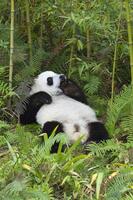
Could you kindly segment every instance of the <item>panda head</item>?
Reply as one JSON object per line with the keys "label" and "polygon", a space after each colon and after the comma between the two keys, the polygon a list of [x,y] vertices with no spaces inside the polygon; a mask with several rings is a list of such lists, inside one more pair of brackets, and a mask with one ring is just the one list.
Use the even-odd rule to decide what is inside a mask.
{"label": "panda head", "polygon": [[38,76],[35,80],[33,86],[31,88],[30,95],[41,91],[47,92],[48,94],[52,95],[52,96],[61,94],[63,93],[61,88],[60,87],[61,83],[66,80],[65,75],[61,74],[58,74],[52,71],[46,71],[44,72],[43,72],[39,75]]}

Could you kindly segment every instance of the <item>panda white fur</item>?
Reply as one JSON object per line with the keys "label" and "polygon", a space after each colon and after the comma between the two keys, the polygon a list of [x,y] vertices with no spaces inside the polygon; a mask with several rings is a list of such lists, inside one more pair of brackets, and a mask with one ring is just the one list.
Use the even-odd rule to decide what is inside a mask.
{"label": "panda white fur", "polygon": [[[39,124],[43,127],[46,122],[49,121],[57,121],[63,124],[63,129],[66,134],[67,134],[70,141],[71,142],[73,142],[77,140],[80,136],[84,135],[82,143],[83,142],[85,142],[89,136],[88,124],[91,122],[95,122],[97,121],[95,113],[90,107],[86,105],[68,97],[63,94],[60,95],[52,97],[53,103],[49,105],[45,105],[41,107],[37,114],[36,119]],[[77,127],[79,128],[74,128]]]}
{"label": "panda white fur", "polygon": [[[26,108],[24,112],[20,117],[20,121],[23,125],[28,123],[31,115],[34,115],[34,120],[42,126],[43,132],[47,132],[49,137],[54,128],[58,126],[56,133],[63,132],[68,135],[70,143],[72,143],[82,136],[82,144],[91,141],[99,142],[99,141],[108,139],[108,134],[104,126],[97,118],[94,110],[89,106],[81,102],[81,98],[78,102],[78,98],[71,97],[65,95],[63,91],[63,83],[66,82],[65,87],[67,86],[67,80],[65,76],[61,74],[57,74],[51,71],[47,71],[42,73],[36,78],[33,86],[32,86],[29,98],[29,101]],[[52,151],[55,152],[57,149],[57,143]],[[78,89],[79,95],[80,93],[80,89]],[[81,95],[79,97],[83,95],[81,91]],[[36,104],[39,104],[37,108]],[[35,112],[32,111],[35,110]]]}

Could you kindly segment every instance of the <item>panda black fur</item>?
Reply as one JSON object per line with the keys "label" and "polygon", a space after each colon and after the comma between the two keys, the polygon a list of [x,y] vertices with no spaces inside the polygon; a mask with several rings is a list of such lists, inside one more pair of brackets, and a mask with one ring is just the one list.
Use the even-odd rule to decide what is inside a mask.
{"label": "panda black fur", "polygon": [[[35,121],[41,125],[43,129],[43,132],[47,132],[49,137],[55,127],[57,127],[56,134],[60,132],[65,132],[68,136],[70,143],[72,143],[82,136],[82,143],[86,143],[92,141],[98,142],[108,139],[108,134],[103,124],[97,120],[94,110],[85,104],[86,100],[80,88],[76,87],[77,91],[77,95],[72,92],[69,98],[69,90],[67,86],[74,85],[70,80],[66,80],[64,76],[50,71],[48,71],[40,74],[35,80],[35,82],[31,89],[30,95],[26,105],[26,108],[24,112],[20,117],[20,121],[22,124],[31,123]],[[52,151],[56,153],[58,144],[57,143],[53,146]],[[68,96],[64,95],[65,91],[67,91]],[[33,119],[31,118],[33,114]]]}
{"label": "panda black fur", "polygon": [[21,124],[25,125],[27,124],[36,123],[36,117],[37,113],[41,107],[45,104],[50,104],[52,103],[52,99],[50,95],[44,92],[41,91],[36,93],[32,95],[31,95],[25,99],[22,103],[24,108],[23,107],[23,111],[24,112],[20,113],[19,119]]}
{"label": "panda black fur", "polygon": [[80,88],[73,80],[67,79],[61,83],[60,87],[65,95],[74,99],[80,102],[87,104],[87,101],[85,96],[83,92]]}

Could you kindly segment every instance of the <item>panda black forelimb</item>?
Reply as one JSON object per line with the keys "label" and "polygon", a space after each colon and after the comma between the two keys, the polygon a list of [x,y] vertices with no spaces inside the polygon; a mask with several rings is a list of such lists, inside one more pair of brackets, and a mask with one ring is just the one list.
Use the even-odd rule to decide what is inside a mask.
{"label": "panda black forelimb", "polygon": [[20,123],[24,125],[32,123],[35,123],[36,121],[36,115],[40,108],[45,104],[50,104],[52,102],[52,98],[48,93],[41,91],[42,92],[38,92],[28,97],[27,98],[24,102],[21,103],[25,105],[24,106],[23,113],[20,114]]}

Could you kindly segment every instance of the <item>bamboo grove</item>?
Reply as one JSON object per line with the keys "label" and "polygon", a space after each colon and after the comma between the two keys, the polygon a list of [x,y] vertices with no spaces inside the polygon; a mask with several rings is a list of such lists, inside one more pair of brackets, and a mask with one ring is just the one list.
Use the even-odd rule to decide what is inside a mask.
{"label": "bamboo grove", "polygon": [[[133,200],[133,125],[133,92],[132,88],[133,82],[133,0],[109,1],[105,0],[44,0],[5,0],[0,2],[0,9],[1,13],[0,18],[0,200],[29,200],[79,200]],[[53,135],[49,138],[46,136],[46,144],[42,146],[39,139],[40,129],[39,125],[20,126],[17,111],[17,103],[25,97],[27,85],[31,85],[33,77],[45,70],[52,70],[56,72],[63,73],[74,80],[80,85],[87,97],[88,102],[96,111],[98,118],[104,121],[110,135],[111,140],[98,144],[93,143],[87,146],[84,152],[78,141],[74,144],[64,153],[59,152],[54,155],[50,154],[50,146],[56,139]],[[59,139],[61,146],[65,138],[61,135]]]}

